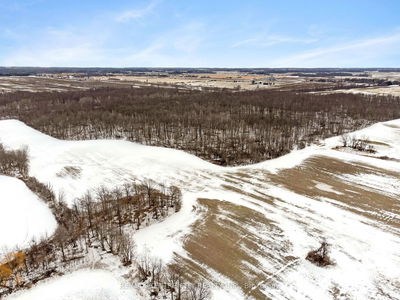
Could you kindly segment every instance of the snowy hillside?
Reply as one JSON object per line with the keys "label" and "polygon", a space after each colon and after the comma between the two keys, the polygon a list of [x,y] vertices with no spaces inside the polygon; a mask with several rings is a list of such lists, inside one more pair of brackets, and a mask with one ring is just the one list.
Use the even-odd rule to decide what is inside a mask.
{"label": "snowy hillside", "polygon": [[57,224],[50,210],[36,195],[32,193],[22,181],[11,177],[4,176],[0,176],[0,210],[2,213],[0,220],[0,255],[8,249],[13,249],[18,246],[25,247],[34,239],[39,240],[43,237],[52,235],[56,228]]}
{"label": "snowy hillside", "polygon": [[192,173],[200,169],[206,169],[213,170],[219,168],[213,165],[185,152],[165,148],[145,146],[125,141],[105,140],[81,141],[63,141],[52,138],[37,131],[16,120],[0,121],[0,142],[13,150],[28,146],[30,159],[30,175],[35,177],[43,183],[51,183],[57,194],[63,192],[70,205],[76,197],[81,197],[88,190],[104,185],[109,188],[134,179],[150,178],[158,182],[165,183],[173,182],[175,178],[180,178],[183,174]]}
{"label": "snowy hillside", "polygon": [[[25,145],[29,147],[31,174],[44,183],[51,183],[57,192],[64,192],[69,205],[89,189],[94,189],[102,185],[116,186],[127,180],[148,178],[179,186],[184,194],[182,210],[163,221],[136,232],[133,237],[137,244],[139,253],[147,252],[168,262],[182,266],[186,273],[206,278],[212,285],[215,299],[400,299],[400,120],[377,124],[354,133],[360,139],[366,138],[377,152],[371,153],[341,147],[340,137],[331,138],[318,145],[299,150],[277,159],[250,166],[231,168],[218,167],[181,151],[145,146],[123,141],[61,141],[42,134],[15,120],[0,121],[0,140],[7,148],[18,149]],[[331,245],[331,256],[335,264],[322,269],[304,259],[308,252],[318,247],[324,239]],[[63,286],[70,276],[43,283],[43,288],[56,284]],[[33,289],[23,296],[37,295]],[[97,298],[85,294],[84,299]],[[56,295],[54,299],[65,299]]]}
{"label": "snowy hillside", "polygon": [[10,300],[31,300],[35,299],[46,300],[52,300],[56,299],[65,300],[69,299],[78,300],[96,299],[97,300],[122,300],[139,299],[134,289],[125,282],[114,277],[112,273],[98,270],[86,270],[82,271],[78,271],[60,278],[52,280],[33,288],[27,293],[19,293],[7,298]]}

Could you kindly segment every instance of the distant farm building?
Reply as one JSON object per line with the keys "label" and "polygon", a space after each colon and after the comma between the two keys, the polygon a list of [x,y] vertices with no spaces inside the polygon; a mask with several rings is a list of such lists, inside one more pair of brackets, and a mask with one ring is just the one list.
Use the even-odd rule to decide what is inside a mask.
{"label": "distant farm building", "polygon": [[276,80],[277,79],[273,77],[269,77],[267,78],[254,80],[254,79],[251,81],[252,85],[275,85]]}

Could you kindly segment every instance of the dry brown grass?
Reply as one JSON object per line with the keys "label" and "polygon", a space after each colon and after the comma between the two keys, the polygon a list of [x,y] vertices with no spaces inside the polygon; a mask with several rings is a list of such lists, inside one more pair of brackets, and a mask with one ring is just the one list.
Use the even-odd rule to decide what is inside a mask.
{"label": "dry brown grass", "polygon": [[[394,218],[390,219],[385,218],[384,215],[376,212],[387,212],[395,214],[400,210],[400,204],[397,198],[370,188],[350,182],[341,179],[338,175],[354,175],[371,174],[384,176],[399,177],[400,175],[395,172],[360,163],[348,163],[329,157],[319,156],[315,156],[304,161],[301,165],[291,169],[282,170],[277,174],[267,174],[269,180],[299,194],[307,196],[316,199],[322,197],[326,197],[343,203],[349,205],[349,210],[354,212],[382,222],[388,225],[400,228],[400,220]],[[331,186],[337,193],[326,191],[316,188],[316,181]]]}
{"label": "dry brown grass", "polygon": [[[286,244],[279,243],[278,239],[270,244],[266,244],[261,235],[270,233],[272,235],[282,232],[275,225],[262,214],[248,208],[240,206],[224,201],[209,199],[198,199],[201,206],[206,208],[206,212],[193,227],[193,231],[187,238],[184,245],[185,250],[190,254],[191,261],[180,259],[178,263],[184,263],[186,268],[195,274],[199,273],[205,275],[207,269],[209,268],[229,278],[241,288],[245,294],[249,293],[249,295],[258,299],[266,299],[265,295],[261,292],[259,288],[252,290],[255,285],[260,282],[264,282],[266,278],[272,274],[259,265],[258,256],[271,261],[275,261],[274,253],[271,249],[281,248],[280,251],[285,251]],[[260,235],[252,233],[248,229],[249,227],[256,228]],[[288,256],[285,259],[287,263],[295,258]]]}
{"label": "dry brown grass", "polygon": [[[192,233],[185,238],[184,247],[188,254],[188,258],[177,256],[175,262],[183,266],[190,278],[214,278],[214,283],[218,283],[211,270],[225,276],[242,289],[243,293],[256,299],[267,299],[261,289],[269,286],[273,287],[282,274],[270,276],[274,273],[259,264],[263,259],[275,266],[284,266],[292,262],[305,260],[306,252],[303,257],[291,257],[291,241],[287,240],[281,229],[268,217],[268,212],[262,213],[264,205],[277,208],[282,199],[276,199],[268,195],[268,185],[277,185],[296,193],[316,200],[331,199],[333,204],[341,208],[369,218],[377,224],[382,224],[386,231],[391,228],[400,228],[399,219],[385,217],[385,213],[397,214],[400,209],[398,199],[390,194],[345,180],[340,176],[347,175],[374,174],[383,176],[400,177],[398,173],[362,163],[348,162],[320,155],[311,157],[296,167],[273,174],[261,169],[252,169],[216,175],[226,183],[221,185],[224,190],[237,194],[257,208],[256,210],[219,199],[197,199],[201,207],[201,217],[193,226]],[[311,228],[307,219],[300,217],[294,221],[300,226],[306,228],[314,236],[323,236],[324,232],[317,228]],[[334,298],[344,294],[337,287],[329,290]],[[326,190],[316,187],[317,182],[331,187]],[[296,267],[295,263],[288,271]]]}

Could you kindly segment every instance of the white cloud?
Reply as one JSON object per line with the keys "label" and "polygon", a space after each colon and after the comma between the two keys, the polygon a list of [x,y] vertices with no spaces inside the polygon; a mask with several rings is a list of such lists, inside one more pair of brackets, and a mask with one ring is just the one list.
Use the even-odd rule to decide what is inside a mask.
{"label": "white cloud", "polygon": [[54,66],[97,66],[105,58],[98,49],[89,44],[80,44],[67,47],[48,48],[34,49],[30,50],[26,49],[20,50],[5,58],[0,63],[1,65],[14,66],[45,66],[49,67]]}
{"label": "white cloud", "polygon": [[352,42],[330,46],[330,47],[312,49],[292,56],[279,59],[274,62],[274,66],[282,66],[301,67],[306,66],[310,67],[335,66],[341,67],[350,66],[370,64],[370,61],[377,61],[373,58],[379,58],[389,53],[394,53],[400,49],[400,33],[395,33],[391,35],[380,37],[368,38]]}
{"label": "white cloud", "polygon": [[232,45],[232,48],[236,48],[249,45],[251,46],[262,47],[266,47],[280,44],[285,43],[312,43],[317,41],[317,39],[305,38],[285,37],[287,36],[273,35],[268,36],[262,35],[264,36],[259,36],[250,38],[243,40],[237,42]]}
{"label": "white cloud", "polygon": [[136,66],[169,67],[174,67],[178,66],[187,67],[203,64],[203,56],[198,52],[205,38],[205,28],[204,24],[196,22],[192,22],[169,31],[162,34],[157,38],[150,42],[148,46],[143,49],[134,52],[121,58],[120,65],[123,61],[123,65]]}
{"label": "white cloud", "polygon": [[247,39],[246,39],[236,42],[232,45],[232,48],[235,48],[255,43],[259,41],[259,38],[249,38]]}
{"label": "white cloud", "polygon": [[142,8],[138,9],[127,10],[123,12],[116,16],[115,20],[122,23],[130,21],[135,19],[139,19],[144,17],[150,14],[156,7],[159,3],[161,1],[157,0],[153,0],[155,1],[152,1],[146,6]]}
{"label": "white cloud", "polygon": [[[299,37],[268,34],[266,30],[230,45],[236,51],[227,51],[226,38],[220,30],[202,22],[192,20],[177,27],[168,26],[150,34],[144,32],[133,32],[130,39],[126,40],[125,35],[133,28],[115,22],[115,15],[108,15],[108,22],[91,21],[84,26],[67,25],[57,28],[43,28],[28,34],[0,28],[0,38],[17,40],[17,46],[0,54],[0,65],[66,66],[113,66],[117,67],[130,66],[188,66],[275,67],[334,67],[369,66],[377,62],[390,62],[400,51],[400,29],[389,35],[336,44],[326,47],[317,47],[320,41],[326,43],[328,39],[321,36],[315,37],[308,34]],[[152,12],[160,1],[152,1],[144,8],[134,11],[130,11],[119,15],[121,22],[126,22],[134,18],[140,18]],[[263,49],[268,50],[268,55],[251,55],[252,51]],[[266,48],[278,44],[281,47]],[[290,55],[283,56],[283,50]],[[308,51],[299,51],[300,47]]]}
{"label": "white cloud", "polygon": [[62,30],[52,28],[48,28],[43,31],[32,41],[3,57],[0,61],[0,65],[25,66],[92,66],[101,63],[105,58],[103,54],[102,46],[107,37],[105,30],[99,31],[83,31],[79,29]]}
{"label": "white cloud", "polygon": [[141,43],[120,44],[112,42],[115,37],[115,28],[99,28],[93,25],[86,28],[47,28],[36,35],[31,41],[0,58],[0,65],[25,66],[105,66],[125,67],[130,66],[190,66],[199,63],[204,57],[198,52],[206,35],[206,29],[204,24],[197,22],[190,22],[177,27],[160,33],[154,38],[143,39]]}

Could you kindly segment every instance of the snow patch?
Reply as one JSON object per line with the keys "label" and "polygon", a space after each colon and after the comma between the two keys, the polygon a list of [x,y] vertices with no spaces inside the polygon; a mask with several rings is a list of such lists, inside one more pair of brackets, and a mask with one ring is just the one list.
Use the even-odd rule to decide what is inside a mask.
{"label": "snow patch", "polygon": [[14,178],[0,175],[0,210],[2,213],[0,220],[0,254],[17,247],[26,247],[34,239],[39,240],[44,237],[52,235],[58,225],[52,213],[45,203],[42,202],[21,180]]}
{"label": "snow patch", "polygon": [[327,192],[334,193],[340,195],[344,194],[342,193],[337,191],[331,186],[327,184],[315,181],[314,182],[316,183],[315,187],[320,190]]}
{"label": "snow patch", "polygon": [[126,282],[118,279],[110,272],[99,270],[81,270],[58,278],[54,278],[39,284],[31,289],[31,290],[19,292],[6,298],[8,300],[30,300],[34,299],[47,300],[111,300],[130,300],[141,299],[137,294],[133,287]]}

